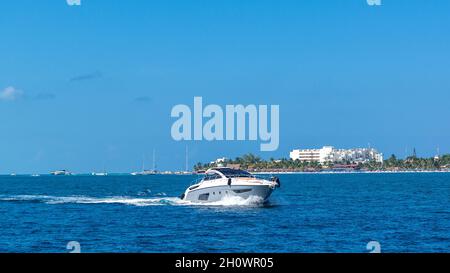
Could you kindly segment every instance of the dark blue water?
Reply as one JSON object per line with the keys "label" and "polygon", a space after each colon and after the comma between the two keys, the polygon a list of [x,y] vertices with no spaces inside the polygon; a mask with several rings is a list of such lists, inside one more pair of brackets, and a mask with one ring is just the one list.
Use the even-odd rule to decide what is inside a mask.
{"label": "dark blue water", "polygon": [[161,175],[140,177],[126,176],[93,177],[87,176],[57,177],[43,176],[39,177],[11,176],[0,176],[0,252],[67,252],[66,246],[69,241],[79,241],[82,252],[366,252],[367,243],[374,240],[380,243],[382,252],[450,252],[450,174],[440,173],[430,174],[313,174],[281,175],[282,188],[273,193],[270,204],[246,203],[231,200],[211,206],[199,206],[181,202],[177,199],[194,177]]}

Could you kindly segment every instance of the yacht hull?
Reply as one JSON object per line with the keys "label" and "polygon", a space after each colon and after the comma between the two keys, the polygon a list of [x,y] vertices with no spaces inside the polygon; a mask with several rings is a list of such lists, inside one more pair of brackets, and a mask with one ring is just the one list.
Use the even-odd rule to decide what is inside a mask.
{"label": "yacht hull", "polygon": [[219,201],[225,198],[232,197],[236,196],[245,199],[249,198],[251,196],[255,196],[260,198],[265,201],[269,198],[274,189],[268,185],[220,185],[216,186],[187,190],[185,193],[183,200],[194,202],[214,202]]}

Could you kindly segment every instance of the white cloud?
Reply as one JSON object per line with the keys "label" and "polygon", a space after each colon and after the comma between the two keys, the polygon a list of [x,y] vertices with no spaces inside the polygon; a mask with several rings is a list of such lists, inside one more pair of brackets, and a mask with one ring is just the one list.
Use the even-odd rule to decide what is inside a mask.
{"label": "white cloud", "polygon": [[23,96],[23,91],[21,90],[19,90],[11,86],[7,87],[1,91],[0,92],[0,101],[13,101],[19,99]]}

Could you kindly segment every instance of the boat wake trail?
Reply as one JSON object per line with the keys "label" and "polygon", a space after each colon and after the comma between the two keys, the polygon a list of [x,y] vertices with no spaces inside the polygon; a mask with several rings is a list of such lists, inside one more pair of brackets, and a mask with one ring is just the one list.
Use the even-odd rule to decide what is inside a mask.
{"label": "boat wake trail", "polygon": [[35,203],[43,203],[52,205],[65,204],[118,204],[134,206],[159,206],[163,205],[180,206],[251,206],[262,206],[264,203],[262,199],[256,196],[252,196],[246,199],[238,197],[229,197],[217,202],[205,203],[196,203],[182,200],[176,197],[158,197],[140,198],[125,196],[99,197],[77,196],[59,196],[37,195],[12,195],[8,196],[4,195],[0,195],[0,202],[12,202]]}
{"label": "boat wake trail", "polygon": [[138,206],[172,205],[181,204],[183,201],[178,198],[174,197],[165,197],[143,198],[139,198],[124,196],[100,197],[74,196],[58,196],[36,195],[17,195],[13,196],[0,196],[0,202],[15,202],[42,203],[55,205],[60,204],[118,204]]}

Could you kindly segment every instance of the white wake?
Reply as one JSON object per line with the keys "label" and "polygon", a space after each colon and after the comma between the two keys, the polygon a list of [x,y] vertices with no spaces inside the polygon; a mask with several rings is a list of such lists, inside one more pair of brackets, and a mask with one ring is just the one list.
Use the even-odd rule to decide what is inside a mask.
{"label": "white wake", "polygon": [[178,198],[174,197],[165,197],[143,198],[139,198],[123,196],[101,197],[73,196],[58,196],[36,195],[18,195],[14,196],[0,196],[0,201],[33,202],[37,202],[49,204],[119,204],[139,206],[164,205],[169,205],[184,202]]}
{"label": "white wake", "polygon": [[210,206],[260,206],[264,205],[264,199],[258,196],[249,196],[249,197],[245,199],[241,197],[237,196],[225,196],[224,198],[219,201],[211,202],[199,203],[195,202],[191,202],[189,203],[193,205]]}
{"label": "white wake", "polygon": [[184,206],[220,206],[224,207],[231,206],[261,206],[264,204],[264,200],[257,196],[251,196],[246,199],[236,196],[225,197],[222,200],[214,202],[203,202],[205,203],[186,201],[182,200],[176,197],[159,197],[160,196],[164,196],[164,194],[157,195],[158,197],[140,198],[125,196],[98,197],[78,196],[59,196],[37,195],[12,195],[10,196],[0,195],[0,202],[29,202],[42,203],[54,205],[61,204],[119,204],[135,206],[159,206],[163,205]]}

